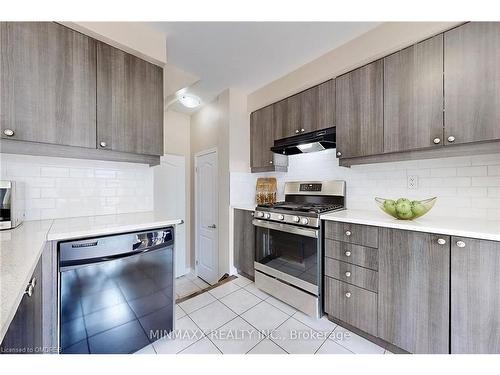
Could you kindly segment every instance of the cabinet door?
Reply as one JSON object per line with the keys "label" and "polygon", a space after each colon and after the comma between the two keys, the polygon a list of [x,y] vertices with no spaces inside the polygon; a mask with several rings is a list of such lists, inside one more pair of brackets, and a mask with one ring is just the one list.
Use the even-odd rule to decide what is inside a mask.
{"label": "cabinet door", "polygon": [[[378,331],[379,337],[411,353],[449,353],[449,291],[450,269],[450,238],[446,236],[385,228],[380,228],[379,255]],[[442,245],[437,242],[439,238],[446,242]]]}
{"label": "cabinet door", "polygon": [[40,353],[43,346],[42,337],[42,292],[41,288],[42,284],[42,269],[40,260],[36,267],[31,280],[35,285],[31,296],[24,295],[12,321],[0,346],[2,353],[12,353],[27,354]]}
{"label": "cabinet door", "polygon": [[[49,22],[0,22],[0,117],[1,137],[24,141],[29,141],[91,148],[95,148],[96,131],[96,45],[93,39],[58,24]],[[11,130],[13,135],[5,135],[5,130]]]}
{"label": "cabinet door", "polygon": [[282,130],[283,138],[288,137],[294,136],[299,134],[302,125],[301,112],[301,101],[302,101],[300,93],[290,97],[286,99],[286,121],[284,125]]}
{"label": "cabinet door", "polygon": [[239,209],[234,209],[234,264],[240,273],[247,275],[253,279],[254,277],[255,242],[255,231],[252,223],[253,217],[253,212]]}
{"label": "cabinet door", "polygon": [[443,35],[441,34],[384,58],[384,152],[398,152],[437,146],[441,146],[443,142]]}
{"label": "cabinet door", "polygon": [[319,115],[318,111],[319,107],[319,89],[317,85],[313,87],[304,91],[299,94],[300,100],[300,119],[299,133],[307,133],[318,129],[318,125]]}
{"label": "cabinet door", "polygon": [[379,60],[336,78],[336,122],[337,150],[338,156],[344,158],[365,156],[383,153],[383,61]]}
{"label": "cabinet door", "polygon": [[333,79],[318,85],[318,119],[316,128],[312,129],[311,131],[328,128],[335,126],[335,80]]}
{"label": "cabinet door", "polygon": [[499,45],[500,35],[500,22],[471,22],[444,33],[444,61],[445,83],[444,87],[445,107],[445,140],[446,144],[494,140],[500,139],[500,105],[500,51]]}
{"label": "cabinet door", "polygon": [[162,68],[103,43],[98,43],[97,50],[97,147],[110,150],[149,155],[163,155],[163,72]]}
{"label": "cabinet door", "polygon": [[272,105],[273,109],[273,120],[274,138],[279,139],[284,138],[288,136],[287,132],[288,124],[288,111],[287,98]]}
{"label": "cabinet door", "polygon": [[274,143],[273,120],[273,106],[268,106],[256,111],[251,114],[251,120],[250,124],[251,128],[251,168],[268,168],[273,167],[273,154],[270,150]]}
{"label": "cabinet door", "polygon": [[500,242],[453,237],[451,249],[451,353],[475,353],[479,354],[500,353]]}

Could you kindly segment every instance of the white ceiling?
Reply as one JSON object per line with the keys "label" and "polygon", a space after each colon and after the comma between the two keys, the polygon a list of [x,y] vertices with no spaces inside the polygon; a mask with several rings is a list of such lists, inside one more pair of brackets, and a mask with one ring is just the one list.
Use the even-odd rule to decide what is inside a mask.
{"label": "white ceiling", "polygon": [[[311,61],[329,51],[377,26],[376,22],[154,22],[153,26],[167,34],[167,62],[201,79],[187,91],[200,95],[203,102],[209,102],[225,89],[229,87],[238,88],[249,93]],[[179,106],[175,106],[178,111],[183,109]]]}

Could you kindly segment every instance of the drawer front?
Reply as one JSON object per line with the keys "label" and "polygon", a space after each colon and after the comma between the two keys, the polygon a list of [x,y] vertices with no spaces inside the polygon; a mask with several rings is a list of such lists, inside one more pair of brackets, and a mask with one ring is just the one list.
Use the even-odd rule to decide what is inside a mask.
{"label": "drawer front", "polygon": [[325,238],[361,245],[374,248],[378,248],[378,227],[367,226],[363,225],[337,222],[325,221]]}
{"label": "drawer front", "polygon": [[367,268],[374,270],[378,270],[378,249],[371,248],[327,239],[325,239],[325,256],[331,258]]}
{"label": "drawer front", "polygon": [[325,275],[345,282],[374,292],[378,292],[378,272],[344,262],[325,257]]}
{"label": "drawer front", "polygon": [[375,336],[377,335],[377,294],[349,284],[333,279],[329,277],[325,277],[325,310],[329,315]]}

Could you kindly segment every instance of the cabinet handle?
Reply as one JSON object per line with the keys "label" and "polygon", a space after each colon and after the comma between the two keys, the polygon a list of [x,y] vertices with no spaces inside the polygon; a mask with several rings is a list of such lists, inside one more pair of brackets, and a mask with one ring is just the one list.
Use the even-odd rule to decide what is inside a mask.
{"label": "cabinet handle", "polygon": [[351,273],[352,272],[349,271],[345,272],[345,276],[348,277],[352,276],[351,275]]}
{"label": "cabinet handle", "polygon": [[272,159],[270,162],[269,160],[269,164],[273,164],[273,163]]}
{"label": "cabinet handle", "polygon": [[34,290],[37,281],[36,278],[33,278],[29,283],[25,291],[25,293],[28,297],[32,297]]}
{"label": "cabinet handle", "polygon": [[351,256],[351,252],[350,251],[346,251],[345,254],[345,256],[350,257]]}
{"label": "cabinet handle", "polygon": [[300,131],[303,132],[306,130],[302,128]]}
{"label": "cabinet handle", "polygon": [[437,241],[438,244],[440,245],[444,245],[446,244],[446,240],[445,239],[439,238]]}
{"label": "cabinet handle", "polygon": [[296,131],[295,129],[295,133],[299,133],[299,132],[298,128]]}
{"label": "cabinet handle", "polygon": [[441,141],[441,139],[439,138],[434,138],[433,141],[434,144],[439,144]]}
{"label": "cabinet handle", "polygon": [[100,144],[101,147],[103,148],[107,147],[107,143],[103,141],[101,141]]}
{"label": "cabinet handle", "polygon": [[352,232],[348,230],[345,232],[346,237],[347,236],[351,236]]}
{"label": "cabinet handle", "polygon": [[342,156],[342,153],[339,151],[337,151],[336,154],[338,157]]}
{"label": "cabinet handle", "polygon": [[455,141],[455,137],[454,136],[450,136],[447,138],[448,142],[453,143]]}
{"label": "cabinet handle", "polygon": [[346,292],[345,295],[346,298],[350,298],[351,296],[351,292]]}
{"label": "cabinet handle", "polygon": [[11,137],[15,135],[15,134],[14,130],[10,129],[6,129],[3,131],[4,135],[5,135],[9,137]]}
{"label": "cabinet handle", "polygon": [[456,247],[463,248],[466,246],[465,242],[461,241],[457,241],[456,245],[458,246]]}

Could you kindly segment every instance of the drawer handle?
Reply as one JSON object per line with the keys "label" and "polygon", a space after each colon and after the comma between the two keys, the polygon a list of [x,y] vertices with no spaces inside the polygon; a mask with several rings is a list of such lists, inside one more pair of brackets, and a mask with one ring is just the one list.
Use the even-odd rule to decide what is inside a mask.
{"label": "drawer handle", "polygon": [[6,129],[3,131],[4,135],[5,135],[9,137],[11,137],[15,135],[15,131],[11,129]]}
{"label": "drawer handle", "polygon": [[26,289],[25,293],[28,297],[32,297],[34,290],[37,281],[36,278],[33,278],[29,283]]}
{"label": "drawer handle", "polygon": [[347,236],[351,236],[352,232],[348,230],[345,232],[346,237]]}
{"label": "drawer handle", "polygon": [[351,292],[346,292],[345,295],[346,298],[350,298],[351,296]]}
{"label": "drawer handle", "polygon": [[350,251],[346,251],[345,254],[345,256],[350,257],[351,256],[351,252]]}
{"label": "drawer handle", "polygon": [[457,241],[456,245],[458,246],[456,247],[463,248],[466,246],[466,245],[464,241]]}
{"label": "drawer handle", "polygon": [[352,276],[351,275],[351,273],[352,272],[349,271],[345,272],[345,276],[348,277]]}
{"label": "drawer handle", "polygon": [[444,245],[446,244],[446,240],[445,239],[439,238],[437,241],[438,244],[440,245]]}

